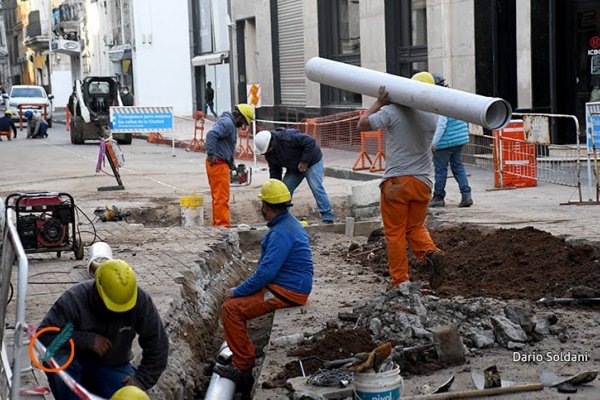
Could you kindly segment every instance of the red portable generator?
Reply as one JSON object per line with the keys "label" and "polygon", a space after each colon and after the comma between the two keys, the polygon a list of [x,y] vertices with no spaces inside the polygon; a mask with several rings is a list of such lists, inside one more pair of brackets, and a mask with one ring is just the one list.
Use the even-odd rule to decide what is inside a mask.
{"label": "red portable generator", "polygon": [[83,259],[84,255],[83,245],[79,237],[79,231],[77,227],[74,200],[70,194],[53,192],[37,192],[35,193],[13,193],[6,198],[6,210],[11,209],[15,211],[17,229],[20,239],[26,253],[55,252],[60,257],[62,251],[73,251],[77,260]]}

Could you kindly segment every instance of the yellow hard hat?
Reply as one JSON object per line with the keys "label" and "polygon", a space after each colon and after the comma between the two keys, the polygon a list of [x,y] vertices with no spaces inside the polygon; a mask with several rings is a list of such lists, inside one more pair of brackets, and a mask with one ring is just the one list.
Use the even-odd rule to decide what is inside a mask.
{"label": "yellow hard hat", "polygon": [[135,306],[137,299],[137,285],[135,273],[131,267],[123,260],[110,259],[101,263],[95,274],[95,283],[98,291],[106,307],[113,312],[127,312]]}
{"label": "yellow hard hat", "polygon": [[141,389],[135,386],[128,385],[130,386],[125,386],[113,394],[110,400],[150,400],[150,397]]}
{"label": "yellow hard hat", "polygon": [[411,78],[411,79],[430,84],[435,84],[435,80],[433,76],[433,75],[428,72],[421,72],[414,74]]}
{"label": "yellow hard hat", "polygon": [[270,204],[277,204],[286,203],[291,200],[291,195],[286,185],[282,181],[275,179],[268,179],[266,183],[262,186],[260,194],[259,193],[258,198]]}
{"label": "yellow hard hat", "polygon": [[254,118],[255,114],[254,108],[251,106],[245,103],[240,103],[242,104],[238,104],[235,106],[238,110],[244,117],[248,125],[249,125]]}
{"label": "yellow hard hat", "polygon": [[14,113],[10,110],[5,110],[4,114],[7,115],[14,115]]}

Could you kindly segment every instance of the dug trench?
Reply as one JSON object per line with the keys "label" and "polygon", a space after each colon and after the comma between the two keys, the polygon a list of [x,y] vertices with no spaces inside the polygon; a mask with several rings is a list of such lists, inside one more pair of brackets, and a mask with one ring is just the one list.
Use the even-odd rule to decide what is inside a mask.
{"label": "dug trench", "polygon": [[[464,226],[430,228],[433,239],[446,253],[448,278],[443,287],[436,293],[427,290],[427,273],[421,263],[411,257],[410,266],[413,283],[402,291],[389,288],[385,244],[380,229],[368,236],[348,237],[319,226],[309,228],[315,267],[315,288],[307,306],[278,312],[274,328],[271,315],[252,321],[249,329],[259,354],[255,398],[281,398],[291,394],[286,380],[302,375],[298,359],[313,356],[328,360],[345,358],[387,341],[404,346],[428,343],[431,339],[428,329],[440,325],[457,324],[465,346],[468,364],[492,361],[509,370],[511,366],[503,352],[542,349],[569,349],[582,353],[589,350],[591,364],[600,361],[600,356],[595,349],[600,348],[600,320],[592,310],[571,306],[541,307],[535,301],[549,294],[556,297],[597,296],[600,287],[599,252],[594,244],[572,242],[532,228],[495,230]],[[172,200],[153,206],[123,208],[131,212],[130,222],[97,223],[99,235],[111,244],[113,252],[140,268],[141,283],[153,296],[167,328],[171,346],[168,368],[152,392],[153,398],[176,399],[203,398],[217,351],[223,340],[219,317],[223,291],[245,279],[254,271],[259,254],[258,241],[240,242],[240,237],[248,233],[202,227],[181,228],[177,204]],[[440,371],[448,367],[437,362],[435,353],[420,353],[405,359],[401,365],[402,375],[415,395]],[[300,332],[314,339],[297,344],[276,345],[274,338]],[[264,227],[257,209],[252,211],[252,233],[256,238]],[[305,375],[312,374],[320,365],[315,359],[303,363]]]}

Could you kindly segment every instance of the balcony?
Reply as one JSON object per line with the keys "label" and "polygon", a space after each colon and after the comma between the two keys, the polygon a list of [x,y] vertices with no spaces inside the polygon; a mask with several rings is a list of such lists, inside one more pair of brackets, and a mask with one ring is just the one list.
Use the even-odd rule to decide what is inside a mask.
{"label": "balcony", "polygon": [[48,21],[40,21],[40,14],[39,10],[29,12],[28,20],[28,24],[26,28],[26,37],[24,40],[24,45],[32,49],[37,52],[41,52],[49,49],[49,38],[47,26],[48,26]]}

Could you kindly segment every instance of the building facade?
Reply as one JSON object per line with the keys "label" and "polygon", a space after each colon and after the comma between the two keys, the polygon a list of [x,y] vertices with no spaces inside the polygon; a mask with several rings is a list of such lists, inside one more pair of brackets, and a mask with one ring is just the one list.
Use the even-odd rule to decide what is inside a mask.
{"label": "building facade", "polygon": [[[509,101],[514,110],[577,115],[583,126],[584,105],[597,85],[600,92],[600,2],[591,0],[550,0],[546,1],[488,0],[349,0],[259,0],[253,1],[231,0],[233,32],[233,82],[236,99],[246,99],[248,83],[259,83],[262,89],[262,106],[258,113],[266,118],[296,120],[307,116],[331,113],[368,106],[373,99],[311,82],[305,78],[304,65],[310,58],[318,56],[407,77],[422,70],[441,73],[454,88],[489,96],[499,96]],[[568,142],[572,140],[566,127],[553,132],[555,142]]]}

